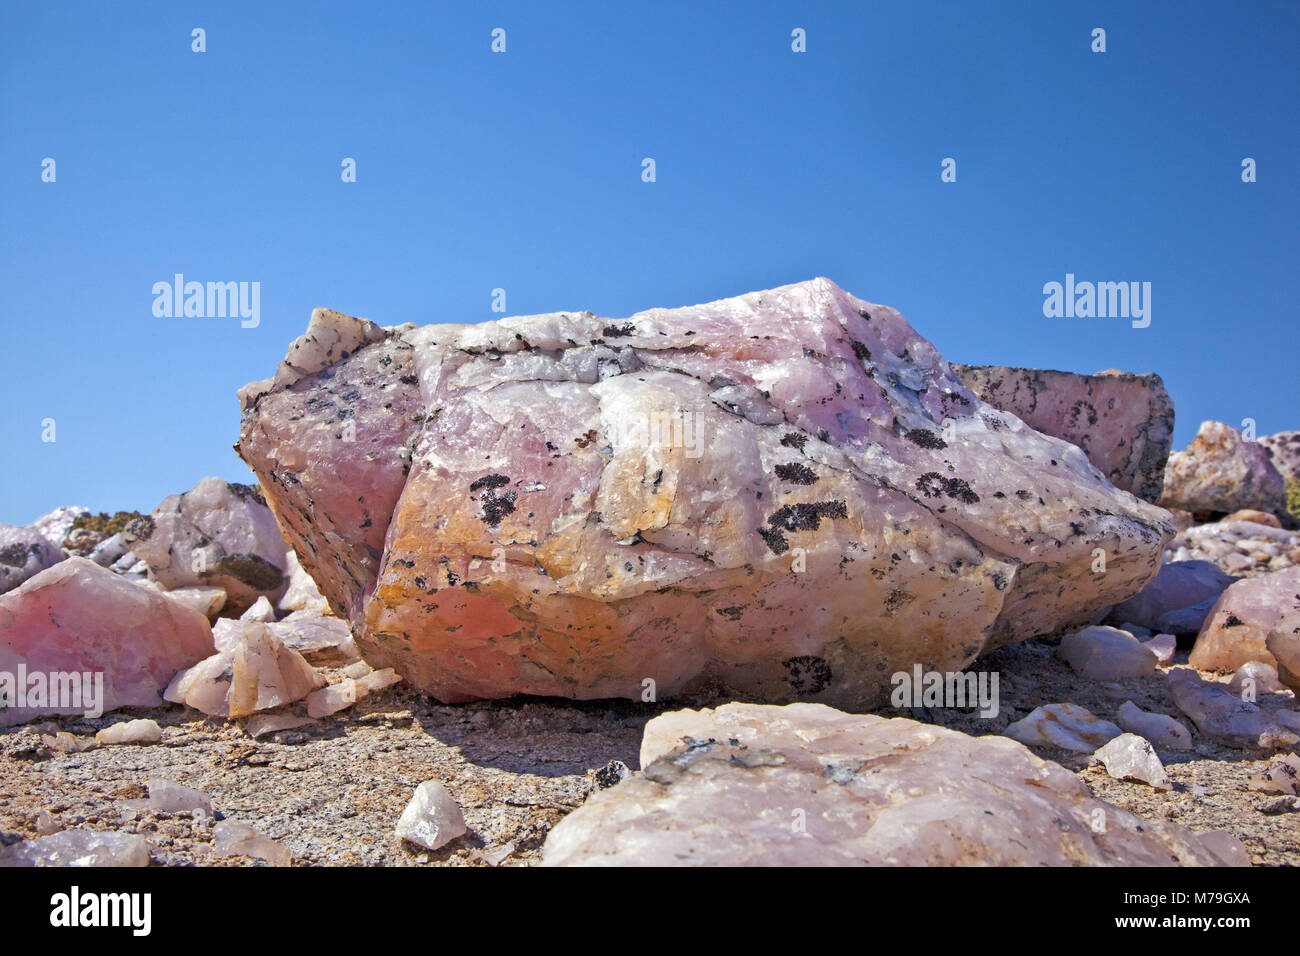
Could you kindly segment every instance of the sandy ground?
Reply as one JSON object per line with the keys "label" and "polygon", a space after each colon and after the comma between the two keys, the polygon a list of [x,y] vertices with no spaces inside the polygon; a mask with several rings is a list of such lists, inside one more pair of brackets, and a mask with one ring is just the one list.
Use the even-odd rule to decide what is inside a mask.
{"label": "sandy ground", "polygon": [[[296,865],[524,865],[535,863],[548,830],[596,788],[596,772],[615,759],[635,769],[644,722],[680,703],[584,702],[521,700],[443,707],[398,687],[311,726],[252,740],[240,723],[211,719],[179,706],[120,712],[97,719],[63,718],[0,732],[0,844],[68,827],[147,833],[155,865],[253,865],[260,861],[213,855],[210,820],[132,809],[123,802],[146,795],[146,781],[156,776],[208,792],[219,816],[249,824],[290,847]],[[1240,837],[1257,865],[1300,865],[1300,813],[1269,815],[1257,810],[1269,797],[1245,787],[1248,776],[1268,765],[1268,759],[1208,743],[1192,728],[1197,748],[1184,754],[1161,753],[1176,789],[1163,793],[1140,783],[1113,780],[1086,756],[1039,748],[1038,753],[1075,771],[1096,795],[1147,819],[1170,819],[1193,830],[1225,829]],[[1054,641],[1033,641],[994,652],[976,666],[1000,673],[1001,711],[985,720],[972,711],[940,710],[914,715],[976,735],[999,732],[1040,704],[1069,701],[1110,720],[1123,700],[1180,717],[1167,693],[1163,676],[1104,684],[1081,680],[1053,656]],[[419,782],[442,781],[464,810],[469,833],[435,853],[404,844],[393,836],[394,824]],[[153,717],[164,729],[158,745],[101,747],[78,753],[55,752],[41,739],[56,729],[93,737],[95,730],[132,717]],[[1260,698],[1265,708],[1296,707],[1290,692]],[[914,716],[912,712],[884,711],[889,716]],[[693,706],[711,706],[723,701],[696,701]]]}

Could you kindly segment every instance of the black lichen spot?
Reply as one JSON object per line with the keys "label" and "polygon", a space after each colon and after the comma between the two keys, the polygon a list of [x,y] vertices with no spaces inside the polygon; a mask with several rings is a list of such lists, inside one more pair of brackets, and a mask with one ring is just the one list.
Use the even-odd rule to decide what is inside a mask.
{"label": "black lichen spot", "polygon": [[493,526],[499,524],[502,518],[514,512],[517,495],[514,491],[499,495],[492,491],[488,491],[483,497],[481,503],[483,512],[481,518],[486,525]]}
{"label": "black lichen spot", "polygon": [[789,550],[789,543],[785,536],[779,529],[761,527],[756,530],[767,544],[769,548],[774,554],[779,555]]}
{"label": "black lichen spot", "polygon": [[800,485],[811,485],[818,480],[816,473],[808,467],[800,463],[790,463],[788,464],[778,464],[775,468],[775,473],[781,480]]}
{"label": "black lichen spot", "polygon": [[510,480],[507,476],[496,473],[483,476],[471,483],[469,489],[471,493],[484,488],[491,490],[509,484]]}
{"label": "black lichen spot", "polygon": [[0,551],[0,564],[12,567],[19,568],[24,566],[28,557],[28,549],[20,543],[10,545]]}
{"label": "black lichen spot", "polygon": [[1034,496],[1031,492],[1027,490],[1018,490],[1014,493],[1018,496],[1017,497],[1023,500],[1029,500]]}
{"label": "black lichen spot", "polygon": [[927,498],[935,498],[944,495],[971,505],[981,500],[964,479],[946,477],[934,472],[929,472],[917,479],[915,486]]}
{"label": "black lichen spot", "polygon": [[928,472],[916,480],[915,487],[927,498],[939,497],[943,494],[945,478],[937,472]]}
{"label": "black lichen spot", "polygon": [[731,607],[714,609],[716,613],[731,621],[738,621],[744,612],[744,606],[733,606]]}
{"label": "black lichen spot", "polygon": [[808,436],[795,433],[786,433],[781,437],[780,442],[781,446],[796,448],[802,450],[808,440]]}
{"label": "black lichen spot", "polygon": [[1077,428],[1080,424],[1080,420],[1085,414],[1084,409],[1087,408],[1086,417],[1088,425],[1096,425],[1098,421],[1098,416],[1095,407],[1090,403],[1085,400],[1081,399],[1075,402],[1072,407],[1068,419],[1068,426],[1072,428]]}
{"label": "black lichen spot", "polygon": [[399,377],[399,382],[408,385],[416,385],[418,382],[417,375],[408,373]]}
{"label": "black lichen spot", "polygon": [[833,675],[829,664],[821,657],[805,655],[790,658],[782,662],[787,670],[787,680],[798,693],[817,693],[829,686]]}
{"label": "black lichen spot", "polygon": [[635,334],[635,326],[631,323],[625,323],[624,325],[618,326],[608,325],[602,331],[602,335],[608,338],[625,337]]}
{"label": "black lichen spot", "polygon": [[947,443],[943,439],[926,429],[922,428],[914,428],[907,431],[903,437],[921,447],[929,449],[942,449],[947,447]]}
{"label": "black lichen spot", "polygon": [[631,775],[631,771],[626,764],[618,760],[610,760],[605,766],[595,772],[594,779],[595,784],[598,789],[607,789],[614,786]]}
{"label": "black lichen spot", "polygon": [[851,343],[852,350],[857,358],[862,361],[870,361],[872,356],[868,347],[859,341],[853,340]]}
{"label": "black lichen spot", "polygon": [[123,530],[123,535],[129,543],[134,543],[146,541],[151,537],[155,529],[155,521],[150,515],[143,515],[129,522]]}
{"label": "black lichen spot", "polygon": [[951,478],[945,480],[945,491],[948,496],[967,504],[973,504],[980,501],[979,497],[964,479],[958,478]]}
{"label": "black lichen spot", "polygon": [[1234,614],[1229,614],[1223,625],[1225,628],[1241,626],[1245,623]]}
{"label": "black lichen spot", "polygon": [[784,506],[772,514],[768,520],[769,526],[792,531],[803,530],[818,530],[822,518],[847,518],[847,504],[842,500],[832,500],[823,502],[805,503]]}

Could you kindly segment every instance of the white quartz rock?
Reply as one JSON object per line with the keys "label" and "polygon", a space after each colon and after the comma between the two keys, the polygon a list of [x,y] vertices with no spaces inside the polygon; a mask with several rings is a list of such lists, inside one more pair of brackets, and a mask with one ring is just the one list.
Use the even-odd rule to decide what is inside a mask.
{"label": "white quartz rock", "polygon": [[233,856],[245,856],[250,858],[264,860],[276,867],[290,866],[292,862],[292,852],[281,843],[269,838],[254,828],[234,820],[226,819],[217,823],[213,829],[213,844],[214,852],[218,857]]}
{"label": "white quartz rock", "polygon": [[1261,694],[1276,693],[1284,690],[1278,676],[1277,668],[1268,663],[1260,661],[1248,661],[1238,668],[1229,682],[1228,689],[1233,693],[1250,700]]}
{"label": "white quartz rock", "polygon": [[274,622],[276,618],[275,610],[266,596],[262,594],[255,603],[240,615],[240,620],[264,623]]}
{"label": "white quartz rock", "polygon": [[1157,660],[1155,653],[1127,632],[1112,627],[1096,625],[1087,627],[1063,637],[1056,655],[1068,663],[1077,674],[1088,679],[1105,681],[1144,676],[1154,673]]}
{"label": "white quartz rock", "polygon": [[1125,731],[1146,738],[1157,750],[1182,751],[1192,749],[1192,736],[1188,728],[1175,718],[1162,714],[1144,711],[1131,701],[1126,701],[1117,711],[1118,724]]}
{"label": "white quartz rock", "polygon": [[35,531],[54,544],[60,546],[71,530],[73,525],[78,518],[91,516],[91,512],[86,508],[79,506],[63,506],[55,509],[31,523],[28,527]]}
{"label": "white quartz rock", "polygon": [[210,587],[185,587],[164,592],[168,598],[179,601],[199,611],[207,616],[210,621],[215,620],[218,614],[225,605],[227,597],[226,591],[222,588]]}
{"label": "white quartz rock", "polygon": [[151,862],[148,841],[142,836],[127,833],[69,830],[25,841],[7,848],[0,848],[0,866],[107,867],[145,867]]}
{"label": "white quartz rock", "polygon": [[1177,649],[1177,640],[1174,634],[1160,633],[1141,643],[1154,654],[1159,664],[1168,664],[1172,662]]}
{"label": "white quartz rock", "polygon": [[1100,719],[1082,706],[1070,703],[1059,703],[1038,707],[1024,718],[1009,725],[1004,732],[1005,736],[1031,746],[1050,746],[1082,753],[1092,753],[1101,745],[1120,735],[1123,731],[1113,723]]}
{"label": "white quartz rock", "polygon": [[1172,790],[1172,784],[1151,743],[1135,733],[1124,733],[1110,741],[1095,752],[1094,757],[1101,762],[1112,777],[1122,780],[1139,780],[1159,789]]}
{"label": "white quartz rock", "polygon": [[346,677],[340,682],[323,688],[314,692],[307,697],[308,712],[310,716],[316,718],[330,715],[351,706],[370,695],[398,683],[401,679],[391,667],[378,671],[372,671],[358,678]]}
{"label": "white quartz rock", "polygon": [[314,580],[301,566],[294,551],[290,550],[286,554],[286,574],[288,581],[285,593],[278,606],[281,611],[311,610],[322,614],[330,612],[328,602],[321,593]]}
{"label": "white quartz rock", "polygon": [[117,723],[97,732],[95,740],[98,745],[132,744],[151,744],[159,742],[162,737],[162,729],[153,719],[136,719]]}
{"label": "white quartz rock", "polygon": [[1196,834],[1163,820],[1144,820],[1092,796],[1079,776],[1002,736],[975,737],[913,720],[843,713],[815,703],[777,707],[731,703],[713,710],[676,712],[650,720],[642,755],[651,761],[640,773],[595,793],[551,830],[543,849],[544,865],[674,866],[991,865],[1249,865],[1249,859],[1235,839]]}
{"label": "white quartz rock", "polygon": [[149,809],[168,813],[189,812],[198,812],[210,817],[214,816],[211,798],[203,791],[183,786],[173,781],[160,778],[152,778],[147,781],[149,795],[146,802]]}
{"label": "white quartz rock", "polygon": [[417,787],[411,800],[401,815],[395,831],[397,837],[430,850],[436,850],[467,832],[461,809],[442,784],[436,781],[426,781]]}

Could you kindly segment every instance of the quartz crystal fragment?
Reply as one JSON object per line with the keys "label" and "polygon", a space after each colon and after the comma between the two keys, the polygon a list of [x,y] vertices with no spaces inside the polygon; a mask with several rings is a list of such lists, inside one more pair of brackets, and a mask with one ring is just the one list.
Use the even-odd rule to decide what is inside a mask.
{"label": "quartz crystal fragment", "polygon": [[209,715],[236,718],[301,700],[324,683],[324,678],[297,652],[284,646],[267,623],[241,621],[231,623],[239,637],[223,638],[219,652],[175,676],[164,695],[166,700],[186,704]]}
{"label": "quartz crystal fragment", "polygon": [[1144,711],[1131,701],[1127,701],[1117,710],[1117,723],[1124,731],[1138,735],[1149,741],[1157,750],[1176,751],[1185,751],[1192,749],[1192,736],[1188,728],[1175,718],[1162,714]]}
{"label": "quartz crystal fragment", "polygon": [[149,845],[144,837],[128,833],[67,830],[61,832],[28,840],[7,848],[0,848],[0,866],[101,867],[147,867],[150,862]]}
{"label": "quartz crystal fragment", "polygon": [[266,836],[252,827],[231,819],[224,819],[213,827],[213,851],[218,857],[243,856],[266,861],[273,866],[284,867],[292,865],[292,855],[290,850],[282,844]]}
{"label": "quartz crystal fragment", "polygon": [[116,723],[98,732],[95,739],[98,745],[151,744],[161,741],[163,732],[157,722],[151,719],[137,719]]}
{"label": "quartz crystal fragment", "polygon": [[426,781],[417,787],[411,800],[401,815],[396,828],[397,837],[430,850],[436,850],[467,832],[461,809],[442,784],[436,781]]}
{"label": "quartz crystal fragment", "polygon": [[1119,780],[1136,780],[1144,782],[1157,789],[1172,790],[1172,784],[1164,767],[1150,742],[1137,734],[1126,732],[1110,741],[1095,752],[1094,757],[1104,765],[1109,775]]}
{"label": "quartz crystal fragment", "polygon": [[210,818],[214,815],[211,798],[203,791],[183,786],[173,781],[160,778],[152,778],[147,781],[148,797],[146,803],[149,809],[170,813],[188,812],[200,813]]}

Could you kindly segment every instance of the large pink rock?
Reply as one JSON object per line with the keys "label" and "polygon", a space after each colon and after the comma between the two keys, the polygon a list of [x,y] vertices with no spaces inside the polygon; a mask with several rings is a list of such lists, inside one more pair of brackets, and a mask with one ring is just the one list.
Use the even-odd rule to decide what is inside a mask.
{"label": "large pink rock", "polygon": [[1174,406],[1159,375],[1125,373],[1113,370],[1090,375],[1051,370],[953,364],[954,371],[971,390],[994,407],[1012,413],[1034,429],[1079,446],[1115,486],[1154,503],[1160,499],[1173,434]]}
{"label": "large pink rock", "polygon": [[824,278],[699,306],[650,310],[618,321],[583,313],[555,313],[467,325],[388,328],[320,309],[273,378],[242,388],[243,421],[238,450],[255,470],[289,542],[336,611],[351,621],[367,660],[445,701],[530,694],[587,698],[681,693],[712,686],[773,701],[799,697],[859,706],[881,699],[895,670],[964,668],[988,647],[1087,623],[1097,610],[1132,595],[1155,573],[1163,544],[1174,532],[1167,513],[1114,488],[1076,446],[1041,434],[979,400],[896,311],[855,298]]}
{"label": "large pink rock", "polygon": [[1221,422],[1205,421],[1188,448],[1171,454],[1166,469],[1161,505],[1202,514],[1227,514],[1243,509],[1254,509],[1277,514],[1285,510],[1285,482],[1271,460],[1267,449],[1258,442],[1245,440],[1237,429]]}
{"label": "large pink rock", "polygon": [[1249,661],[1259,661],[1277,667],[1278,662],[1267,646],[1269,635],[1288,613],[1300,610],[1300,567],[1238,581],[1225,590],[1214,606],[1199,634],[1188,663],[1199,670],[1233,672]]}
{"label": "large pink rock", "polygon": [[[150,707],[162,704],[161,693],[177,671],[213,653],[214,645],[207,618],[199,611],[121,577],[85,559],[74,556],[42,572],[0,598],[0,672],[47,675],[102,674],[103,711],[128,706]],[[85,706],[0,709],[0,726],[7,726],[55,713],[85,713]]]}

